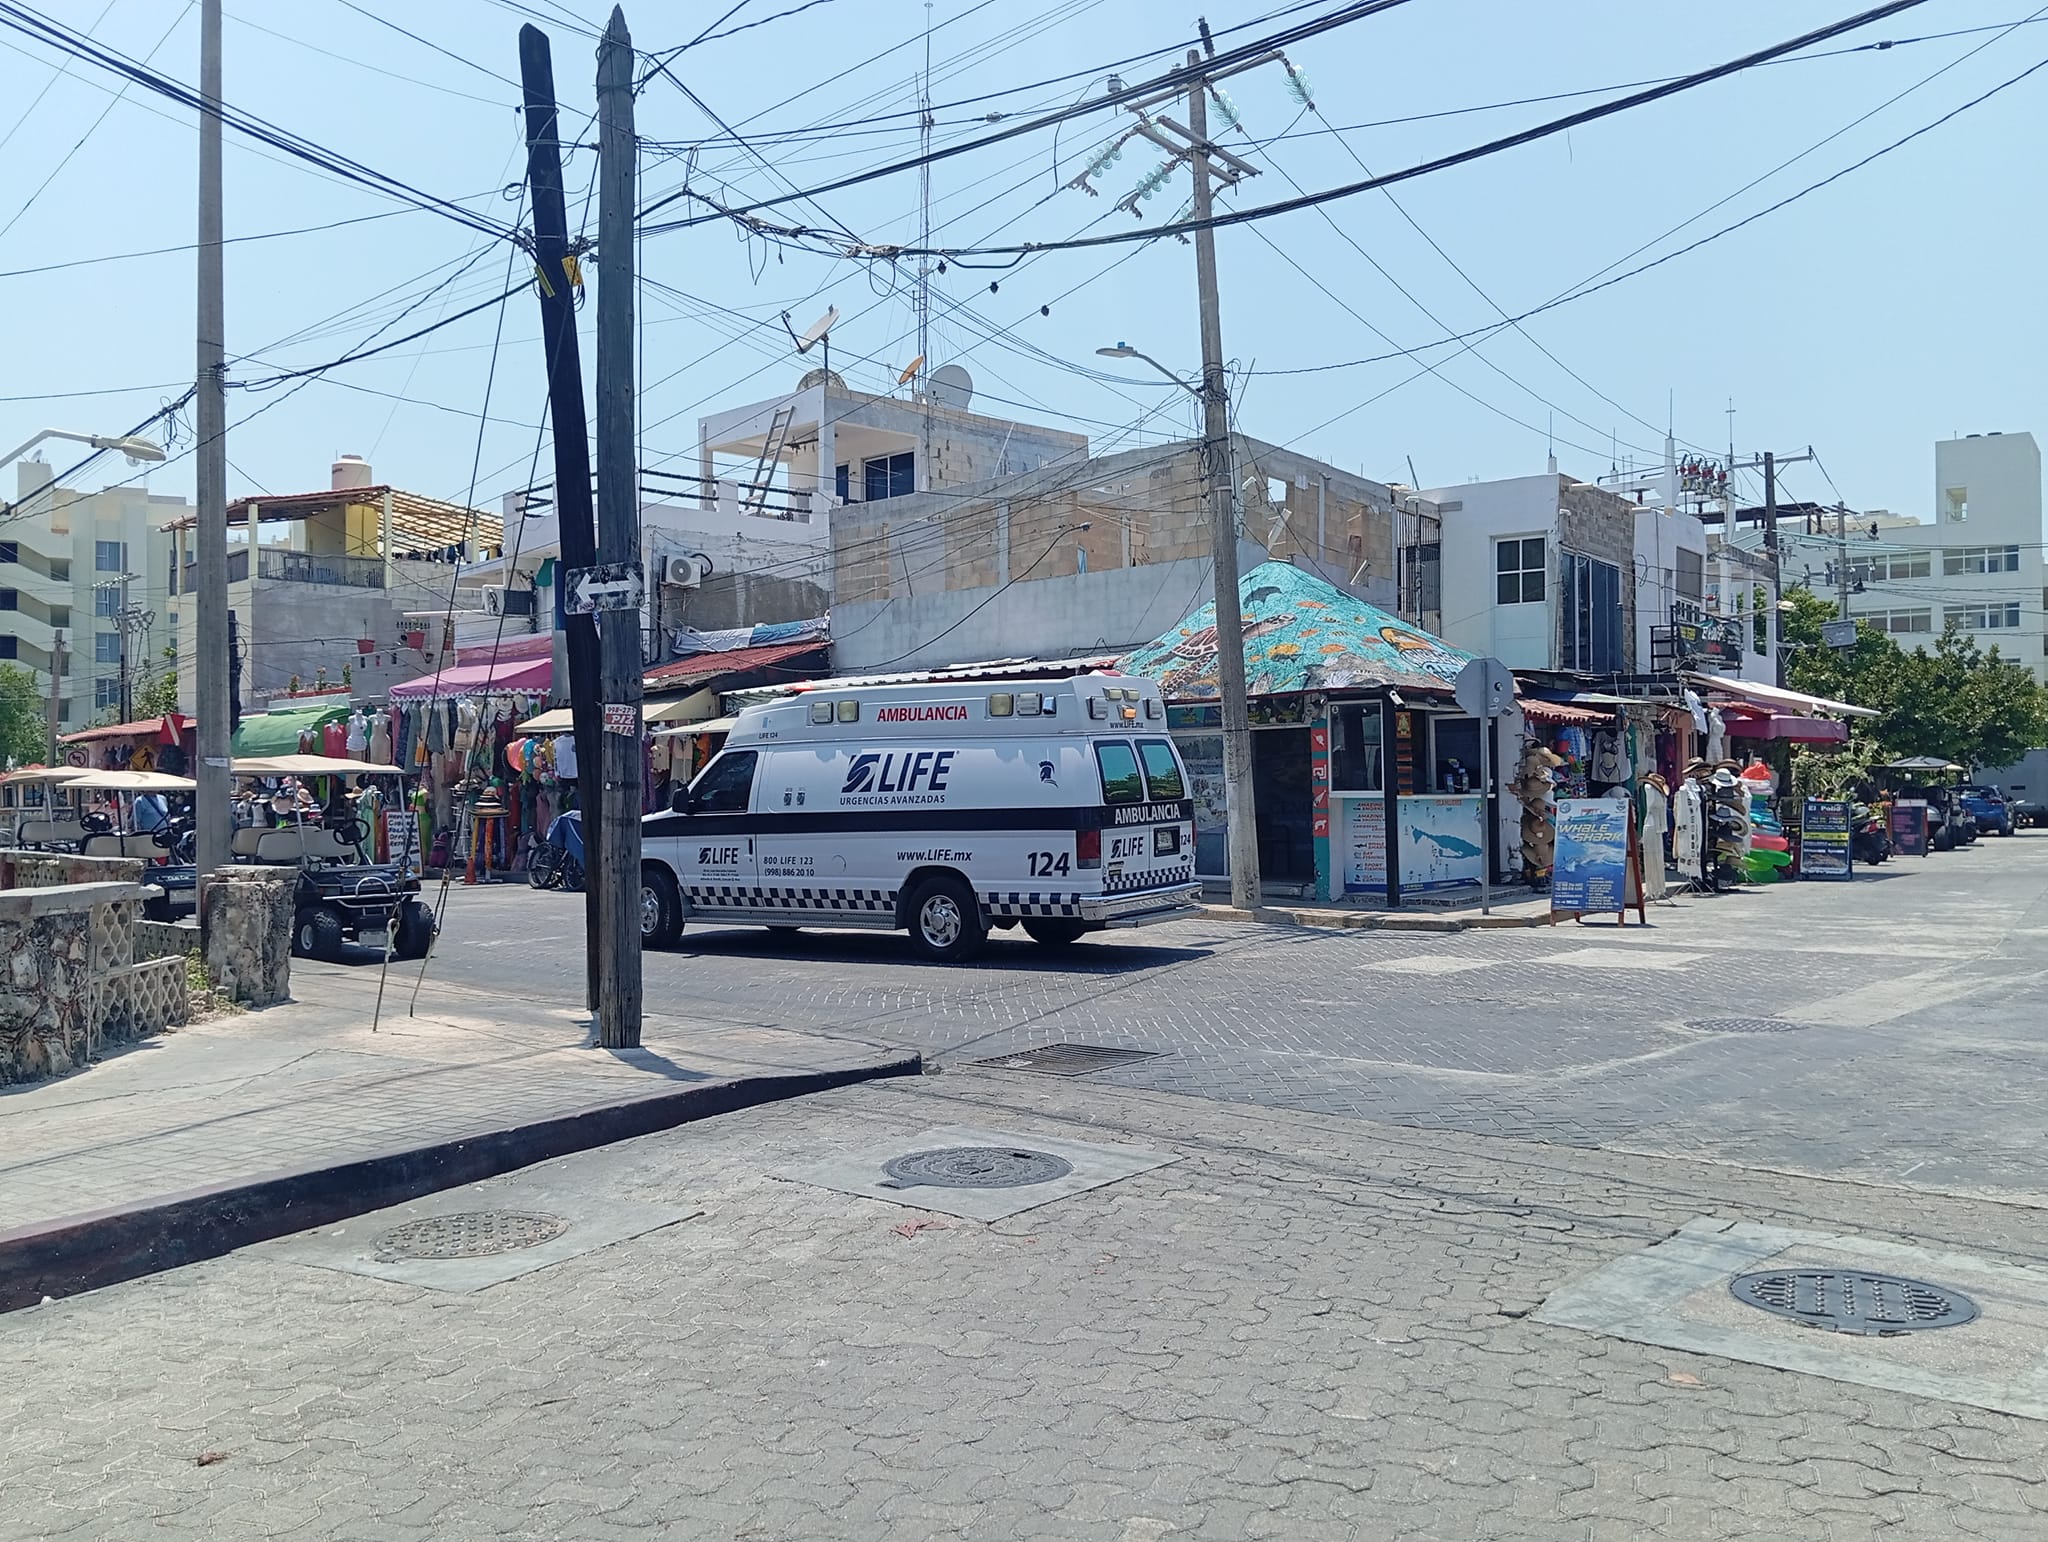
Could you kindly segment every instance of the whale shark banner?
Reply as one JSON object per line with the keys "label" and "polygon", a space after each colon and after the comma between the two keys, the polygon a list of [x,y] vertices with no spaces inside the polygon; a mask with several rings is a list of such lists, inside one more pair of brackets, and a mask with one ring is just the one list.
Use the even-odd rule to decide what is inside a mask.
{"label": "whale shark banner", "polygon": [[1621,912],[1627,904],[1629,802],[1611,798],[1558,800],[1555,853],[1551,893],[1551,910],[1563,914]]}

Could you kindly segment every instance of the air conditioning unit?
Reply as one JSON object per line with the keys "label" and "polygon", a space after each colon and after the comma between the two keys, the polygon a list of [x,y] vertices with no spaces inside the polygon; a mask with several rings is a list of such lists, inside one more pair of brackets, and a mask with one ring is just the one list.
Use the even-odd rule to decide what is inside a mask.
{"label": "air conditioning unit", "polygon": [[528,589],[513,589],[503,585],[483,585],[482,590],[485,612],[494,617],[519,616],[531,616],[535,614],[535,593]]}
{"label": "air conditioning unit", "polygon": [[668,557],[666,564],[665,581],[671,586],[683,588],[694,588],[700,586],[709,569],[709,562],[700,557],[689,555]]}

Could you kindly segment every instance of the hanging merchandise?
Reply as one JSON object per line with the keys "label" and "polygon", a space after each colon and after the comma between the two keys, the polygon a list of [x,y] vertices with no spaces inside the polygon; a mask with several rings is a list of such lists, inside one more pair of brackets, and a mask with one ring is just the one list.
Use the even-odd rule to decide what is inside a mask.
{"label": "hanging merchandise", "polygon": [[361,760],[365,758],[369,742],[369,720],[359,707],[351,713],[347,721],[345,739],[346,752],[350,758]]}
{"label": "hanging merchandise", "polygon": [[1689,776],[1679,784],[1673,797],[1672,821],[1674,863],[1681,878],[1691,887],[1699,887],[1702,875],[1704,819],[1701,785]]}
{"label": "hanging merchandise", "polygon": [[1593,786],[1605,787],[1624,784],[1630,779],[1629,759],[1622,733],[1611,729],[1603,729],[1592,735],[1590,759],[1587,769],[1588,780]]}
{"label": "hanging merchandise", "polygon": [[1521,805],[1520,838],[1523,880],[1539,892],[1547,887],[1554,862],[1555,836],[1554,775],[1562,763],[1561,757],[1534,740],[1525,741],[1522,758],[1508,790]]}
{"label": "hanging merchandise", "polygon": [[394,765],[391,719],[392,715],[389,710],[379,709],[373,714],[368,747],[368,758],[370,762],[382,765]]}
{"label": "hanging merchandise", "polygon": [[1640,789],[1640,816],[1639,825],[1644,897],[1659,902],[1666,897],[1667,887],[1664,841],[1668,809],[1668,788],[1661,774],[1652,771],[1643,778]]}
{"label": "hanging merchandise", "polygon": [[578,775],[575,739],[572,735],[560,735],[554,739],[554,758],[557,777],[563,781],[575,781]]}
{"label": "hanging merchandise", "polygon": [[345,758],[348,754],[348,730],[345,721],[337,719],[323,725],[319,732],[320,743],[316,752],[330,758]]}

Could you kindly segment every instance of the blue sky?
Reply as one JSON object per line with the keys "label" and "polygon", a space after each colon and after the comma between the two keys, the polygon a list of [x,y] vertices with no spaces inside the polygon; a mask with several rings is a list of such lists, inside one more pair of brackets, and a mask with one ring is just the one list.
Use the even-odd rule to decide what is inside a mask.
{"label": "blue sky", "polygon": [[[2048,21],[1772,66],[1394,190],[1220,233],[1224,335],[1243,429],[1378,478],[1434,485],[1541,470],[1551,432],[1562,468],[1587,477],[1658,452],[1668,411],[1682,441],[1720,452],[1733,430],[1738,453],[1815,446],[1833,486],[1809,465],[1788,470],[1785,494],[1927,513],[1934,439],[1957,431],[2045,429],[2041,271],[2045,69],[1863,169],[1706,247],[1461,351],[1293,374],[1427,342],[1541,304],[1653,241],[1628,267],[1767,207],[2048,58]],[[193,254],[88,260],[191,242],[197,134],[188,113],[92,71],[0,30],[0,225],[12,218],[2,443],[50,426],[117,433],[178,392],[192,370]],[[1231,142],[1263,169],[1225,202],[1248,207],[1424,160],[1598,101],[1609,89],[1690,71],[1848,14],[1849,0],[1674,6],[1418,0],[1291,50],[1314,84],[1316,112],[1304,114],[1276,65],[1229,84],[1247,133]],[[513,87],[522,6],[510,0],[227,1],[225,96],[249,112],[503,222],[524,213],[500,194],[524,173]],[[756,150],[738,149],[668,79],[651,79],[639,100],[645,199],[678,187],[695,144],[694,186],[744,202],[912,154],[926,12],[915,0],[825,0],[803,12],[682,52],[673,70]],[[410,210],[230,135],[225,183],[231,237],[388,213],[324,233],[241,242],[227,258],[231,379],[306,366],[421,326],[503,291],[508,249],[438,215]],[[1174,387],[1093,352],[1122,339],[1191,374],[1198,354],[1192,248],[1171,242],[1041,255],[1002,273],[954,268],[934,280],[932,361],[969,367],[984,411],[1081,427],[1106,449],[1191,431],[1192,412]],[[535,302],[524,293],[506,306],[488,415],[478,442],[498,317],[488,310],[290,395],[231,392],[231,418],[267,408],[230,440],[232,494],[322,487],[335,453],[369,455],[380,480],[441,497],[491,499],[526,480],[545,394]],[[643,463],[693,470],[696,416],[782,390],[802,373],[775,318],[841,308],[832,361],[858,388],[887,389],[916,353],[912,271],[782,249],[712,223],[645,241]],[[1189,38],[1195,11],[1115,0],[936,0],[930,41],[938,142],[988,130],[978,114],[1043,110],[1103,92],[1085,73]],[[1118,125],[1108,111],[935,166],[931,210],[937,244],[1052,240],[1127,226],[1110,206],[1157,158],[1131,148],[1092,199],[1061,187]],[[44,0],[46,13],[187,82],[197,78],[197,6],[184,0]],[[870,244],[915,240],[920,192],[910,173],[775,211],[793,223],[839,222]],[[592,109],[593,42],[608,4],[529,0],[551,24],[559,88],[574,130]],[[1830,47],[2020,22],[2029,5],[1932,0]],[[725,10],[629,6],[639,48],[680,46]],[[1219,30],[1283,8],[1255,0],[1207,7]],[[571,227],[581,226],[593,154],[570,162]],[[191,493],[190,457],[150,474],[157,491]],[[771,17],[797,0],[748,0],[725,26]],[[1145,208],[1157,222],[1185,197],[1184,173]],[[1167,53],[1120,71],[1140,81],[1178,57]],[[1495,109],[1491,104],[1579,90],[1600,94]]]}

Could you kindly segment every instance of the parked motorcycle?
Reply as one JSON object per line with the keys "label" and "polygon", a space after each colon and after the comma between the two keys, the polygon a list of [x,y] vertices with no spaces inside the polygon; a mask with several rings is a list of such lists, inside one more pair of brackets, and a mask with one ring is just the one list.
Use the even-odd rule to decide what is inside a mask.
{"label": "parked motorcycle", "polygon": [[1858,803],[1852,810],[1852,827],[1851,849],[1853,862],[1869,865],[1876,865],[1886,860],[1895,850],[1883,812]]}
{"label": "parked motorcycle", "polygon": [[535,847],[529,859],[527,874],[530,886],[536,889],[560,888],[569,892],[582,892],[586,879],[584,848],[579,810],[571,809],[557,816],[550,825],[545,839]]}

